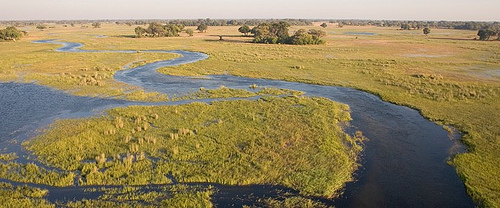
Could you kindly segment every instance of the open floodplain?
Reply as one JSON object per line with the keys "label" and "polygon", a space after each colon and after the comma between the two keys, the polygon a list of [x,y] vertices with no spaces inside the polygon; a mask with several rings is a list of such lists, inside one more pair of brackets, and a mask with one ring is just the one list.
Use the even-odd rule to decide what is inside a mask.
{"label": "open floodplain", "polygon": [[477,31],[442,29],[435,29],[427,36],[416,30],[405,31],[387,27],[343,27],[297,26],[289,29],[321,29],[327,31],[326,44],[305,46],[249,43],[253,38],[241,36],[236,26],[209,27],[206,33],[166,38],[134,38],[134,26],[103,24],[101,28],[52,26],[42,31],[32,27],[21,28],[29,35],[15,42],[0,42],[0,202],[0,206],[27,207],[155,207],[160,206],[183,207],[237,206],[306,207],[336,206],[341,207],[500,207],[500,47],[500,41],[476,41]]}

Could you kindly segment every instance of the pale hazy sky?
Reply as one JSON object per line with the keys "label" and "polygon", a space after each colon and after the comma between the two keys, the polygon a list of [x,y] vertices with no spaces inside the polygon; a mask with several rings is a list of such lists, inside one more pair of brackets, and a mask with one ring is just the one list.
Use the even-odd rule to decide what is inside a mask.
{"label": "pale hazy sky", "polygon": [[0,0],[0,20],[46,20],[79,19],[195,19],[202,18],[223,19],[264,18],[345,19],[379,19],[402,20],[459,20],[482,21],[500,21],[500,0],[248,0],[242,1],[236,0],[108,0]]}

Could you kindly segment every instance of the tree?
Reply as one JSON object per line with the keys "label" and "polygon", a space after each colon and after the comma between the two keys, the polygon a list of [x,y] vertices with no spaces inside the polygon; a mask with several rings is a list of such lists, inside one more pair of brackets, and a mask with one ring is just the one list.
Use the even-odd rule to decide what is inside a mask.
{"label": "tree", "polygon": [[426,36],[427,35],[432,31],[427,27],[426,26],[423,30],[423,32]]}
{"label": "tree", "polygon": [[480,30],[479,30],[477,35],[480,37],[480,40],[489,40],[490,37],[495,35],[498,33],[494,31],[489,29],[482,29]]}
{"label": "tree", "polygon": [[[171,24],[166,24],[164,27],[164,29],[165,31],[163,36],[168,37],[174,37],[179,36],[179,32],[180,32],[183,30],[179,28],[179,25]],[[183,28],[183,25],[182,26]]]}
{"label": "tree", "polygon": [[165,29],[162,24],[157,22],[152,22],[154,23],[150,23],[147,29],[147,33],[148,33],[153,37],[163,37],[165,33]]}
{"label": "tree", "polygon": [[401,29],[406,30],[410,30],[411,29],[411,25],[407,23],[401,25]]}
{"label": "tree", "polygon": [[280,22],[276,22],[272,23],[270,28],[269,31],[272,34],[278,37],[278,39],[284,40],[288,39],[289,36],[288,29],[290,26],[289,22],[281,21]]}
{"label": "tree", "polygon": [[208,30],[208,26],[206,24],[202,23],[203,24],[200,24],[197,28],[198,31],[203,33],[206,32],[207,28]]}
{"label": "tree", "polygon": [[135,28],[136,37],[139,38],[141,37],[147,33],[146,29],[143,28],[139,26]]}
{"label": "tree", "polygon": [[310,34],[319,38],[324,37],[326,36],[326,32],[322,30],[312,29],[311,29],[307,32]]}
{"label": "tree", "polygon": [[11,40],[15,41],[19,39],[23,36],[24,32],[19,30],[16,28],[12,26],[8,27],[6,29],[0,30],[0,39],[7,40]]}
{"label": "tree", "polygon": [[100,28],[101,27],[101,23],[99,22],[95,22],[93,23],[92,24],[93,28]]}
{"label": "tree", "polygon": [[295,32],[295,33],[292,37],[291,43],[295,45],[304,45],[311,44],[313,41],[313,36],[310,34],[304,29],[299,29],[299,30]]}
{"label": "tree", "polygon": [[37,25],[36,28],[40,30],[43,30],[47,28],[45,25]]}
{"label": "tree", "polygon": [[258,43],[277,43],[278,41],[278,37],[270,32],[271,25],[267,23],[262,23],[252,29],[250,33],[254,34],[254,38],[253,42]]}
{"label": "tree", "polygon": [[289,36],[288,31],[289,24],[285,22],[274,22],[270,24],[268,23],[262,23],[252,29],[251,32],[255,37],[253,41],[255,43],[266,43],[275,44],[279,43],[284,44],[294,44],[298,45],[315,44],[321,44],[325,42],[319,38],[326,36],[326,32],[319,30],[313,29],[308,31],[304,29],[297,30],[292,37]]}
{"label": "tree", "polygon": [[191,29],[186,29],[185,31],[189,36],[193,36],[194,31]]}
{"label": "tree", "polygon": [[324,31],[311,29],[312,30],[307,31],[304,29],[299,29],[291,38],[291,44],[298,45],[318,44],[322,44],[326,42],[320,38],[325,36],[326,34]]}
{"label": "tree", "polygon": [[326,23],[322,23],[320,26],[324,28],[326,28],[328,25]]}
{"label": "tree", "polygon": [[152,22],[154,23],[150,23],[147,29],[145,29],[139,26],[135,28],[136,37],[148,36],[153,37],[174,37],[179,36],[180,31],[181,32],[184,27],[184,25],[180,24],[167,24],[163,25],[163,24],[156,22]]}
{"label": "tree", "polygon": [[251,31],[252,30],[248,27],[250,26],[244,25],[242,26],[238,29],[239,32],[244,34],[246,37]]}
{"label": "tree", "polygon": [[184,24],[176,24],[176,25],[180,30],[180,31],[184,30],[185,26]]}

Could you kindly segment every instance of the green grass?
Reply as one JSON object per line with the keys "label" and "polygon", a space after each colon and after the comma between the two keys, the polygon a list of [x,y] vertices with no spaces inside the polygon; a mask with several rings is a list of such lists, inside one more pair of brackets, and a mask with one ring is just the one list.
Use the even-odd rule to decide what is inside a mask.
{"label": "green grass", "polygon": [[81,185],[123,184],[134,185],[160,184],[171,183],[170,179],[164,175],[171,173],[178,182],[208,182],[232,185],[271,184],[281,185],[299,190],[302,194],[326,197],[333,197],[345,182],[352,180],[352,173],[357,167],[356,159],[361,148],[358,144],[362,138],[357,136],[353,138],[343,132],[340,126],[350,120],[348,107],[322,98],[303,98],[293,96],[289,97],[265,97],[255,101],[244,100],[215,102],[211,104],[197,103],[177,106],[137,107],[120,108],[109,110],[107,116],[86,119],[58,121],[42,135],[24,144],[31,151],[44,163],[67,171],[80,170],[82,175]]}
{"label": "green grass", "polygon": [[51,208],[56,207],[44,199],[42,198],[47,195],[48,191],[36,188],[25,186],[19,187],[15,187],[8,183],[0,182],[0,207],[32,207],[47,208]]}
{"label": "green grass", "polygon": [[139,64],[143,64],[166,59],[171,59],[178,56],[174,54],[160,54],[138,53],[131,54],[109,53],[63,53],[52,51],[61,46],[52,44],[37,44],[31,43],[26,40],[22,42],[4,42],[0,43],[0,54],[2,57],[0,60],[0,81],[6,81],[35,82],[62,90],[70,91],[76,95],[112,97],[134,100],[165,101],[168,97],[152,92],[145,92],[140,88],[117,82],[113,79],[113,74],[127,64],[135,61],[142,60]]}
{"label": "green grass", "polygon": [[59,201],[54,204],[43,198],[50,194],[49,190],[25,186],[13,186],[12,184],[0,182],[0,207],[31,207],[42,208],[65,207],[70,207],[74,208],[81,207],[139,207],[143,208],[164,207],[200,207],[198,208],[212,207],[211,196],[214,193],[211,187],[204,188],[193,186],[177,185],[165,186],[160,188],[154,189],[147,187],[140,188],[127,186],[112,188],[104,188],[89,190],[87,192],[101,193],[98,199],[87,199],[79,200]]}
{"label": "green grass", "polygon": [[90,200],[86,199],[78,201],[73,201],[62,204],[66,207],[107,207],[111,208],[116,207],[139,207],[143,208],[152,207],[194,207],[199,208],[212,207],[211,196],[213,192],[210,187],[208,188],[189,187],[184,185],[173,185],[171,186],[166,186],[159,189],[147,190],[150,188],[140,188],[127,186],[116,188],[105,188],[89,191],[92,192],[98,191],[100,192],[105,192],[97,199]]}
{"label": "green grass", "polygon": [[291,90],[285,89],[280,89],[272,87],[260,87],[255,84],[249,86],[249,89],[255,90],[255,92],[251,92],[247,90],[241,89],[236,89],[228,88],[224,86],[221,86],[217,89],[210,89],[200,88],[199,91],[194,92],[187,95],[182,96],[178,97],[173,97],[170,99],[174,101],[179,100],[193,99],[214,98],[247,98],[257,96],[297,96],[305,94],[300,91]]}
{"label": "green grass", "polygon": [[70,186],[74,184],[75,174],[65,171],[60,172],[51,170],[47,170],[36,165],[32,163],[24,164],[13,162],[9,162],[7,163],[0,163],[0,178],[4,178],[9,180],[27,183],[32,183],[45,184],[58,187],[65,186]]}
{"label": "green grass", "polygon": [[310,199],[303,197],[298,196],[300,197],[293,196],[295,197],[287,197],[283,199],[272,199],[272,198],[261,200],[262,202],[261,207],[265,207],[284,208],[296,207],[305,208],[323,208],[330,207],[322,203],[314,201]]}

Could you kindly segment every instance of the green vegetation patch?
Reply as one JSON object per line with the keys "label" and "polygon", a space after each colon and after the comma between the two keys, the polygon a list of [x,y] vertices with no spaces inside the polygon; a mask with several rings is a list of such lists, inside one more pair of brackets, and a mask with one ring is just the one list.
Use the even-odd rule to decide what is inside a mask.
{"label": "green vegetation patch", "polygon": [[13,153],[10,153],[6,154],[0,154],[0,161],[10,161],[14,160],[18,158],[17,154]]}
{"label": "green vegetation patch", "polygon": [[[263,207],[288,208],[290,207],[311,208],[324,208],[329,207],[329,206],[323,203],[312,200],[304,197],[298,196],[293,196],[291,197],[287,197],[283,199],[274,199],[272,198],[261,200],[262,206]],[[252,207],[254,206],[250,206],[248,207]]]}
{"label": "green vegetation patch", "polygon": [[343,132],[341,125],[351,120],[348,106],[333,102],[327,99],[290,96],[291,97],[264,97],[255,101],[243,100],[215,102],[211,104],[199,103],[177,106],[136,106],[109,110],[108,115],[97,118],[58,121],[42,135],[24,144],[31,151],[45,164],[69,171],[81,171],[80,183],[84,185],[99,184],[132,184],[137,185],[170,183],[174,180],[181,182],[208,182],[232,185],[269,184],[281,185],[299,190],[302,194],[327,197],[333,197],[346,181],[352,180],[352,173],[357,167],[356,158],[361,149],[360,136],[352,137]]}
{"label": "green vegetation patch", "polygon": [[9,162],[5,163],[0,163],[0,178],[8,179],[14,181],[28,183],[32,183],[45,184],[53,186],[70,186],[74,184],[73,180],[75,176],[74,173],[64,171],[48,170],[37,165],[33,163],[22,164],[14,162]]}
{"label": "green vegetation patch", "polygon": [[203,188],[194,186],[178,185],[174,185],[170,186],[164,186],[155,189],[147,187],[137,187],[127,186],[115,188],[103,188],[95,190],[89,190],[89,192],[103,192],[98,199],[86,199],[78,201],[74,201],[63,204],[66,207],[108,207],[112,208],[117,207],[152,207],[197,207],[202,208],[209,207],[213,207],[211,200],[212,191],[211,187]]}
{"label": "green vegetation patch", "polygon": [[253,89],[257,92],[253,92],[246,90],[242,89],[238,89],[228,88],[224,86],[221,86],[217,89],[207,89],[202,87],[197,91],[189,94],[185,96],[177,97],[173,97],[172,100],[198,99],[211,98],[247,98],[257,96],[267,96],[271,95],[276,96],[296,96],[303,95],[305,92],[293,90],[283,89],[272,87],[260,87],[255,84],[249,86],[250,89]]}
{"label": "green vegetation patch", "polygon": [[51,208],[56,207],[42,198],[47,195],[48,191],[42,189],[25,186],[19,187],[15,187],[8,183],[0,182],[0,207],[30,207],[47,208]]}

